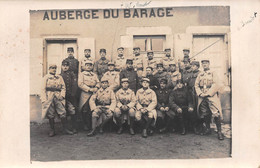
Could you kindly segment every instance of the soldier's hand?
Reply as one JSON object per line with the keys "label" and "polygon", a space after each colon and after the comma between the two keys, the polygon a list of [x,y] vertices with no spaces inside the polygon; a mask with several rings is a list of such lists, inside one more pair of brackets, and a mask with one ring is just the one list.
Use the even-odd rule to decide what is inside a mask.
{"label": "soldier's hand", "polygon": [[206,94],[202,93],[198,96],[203,97],[205,97],[205,95]]}
{"label": "soldier's hand", "polygon": [[169,111],[169,107],[165,107],[165,111]]}
{"label": "soldier's hand", "polygon": [[94,87],[92,92],[95,92],[93,93],[97,92],[98,88],[95,87],[95,89]]}
{"label": "soldier's hand", "polygon": [[193,112],[194,109],[191,107],[189,107],[188,110],[188,112]]}
{"label": "soldier's hand", "polygon": [[180,108],[178,108],[177,111],[178,113],[182,113],[182,109]]}
{"label": "soldier's hand", "polygon": [[165,109],[162,107],[160,107],[160,111],[164,111]]}
{"label": "soldier's hand", "polygon": [[144,108],[142,108],[140,109],[141,113],[145,113],[144,110]]}

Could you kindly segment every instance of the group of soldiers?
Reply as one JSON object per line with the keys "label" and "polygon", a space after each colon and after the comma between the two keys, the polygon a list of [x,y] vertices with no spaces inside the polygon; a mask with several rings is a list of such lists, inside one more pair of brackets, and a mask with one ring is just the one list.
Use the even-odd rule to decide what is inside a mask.
{"label": "group of soldiers", "polygon": [[[49,65],[49,73],[44,78],[41,97],[43,118],[49,118],[50,129],[49,136],[51,137],[55,135],[54,122],[55,115],[58,114],[66,134],[76,134],[78,129],[76,115],[80,115],[83,122],[84,130],[89,131],[87,136],[94,136],[97,132],[102,133],[109,121],[113,121],[118,127],[117,133],[121,134],[125,128],[129,128],[129,133],[133,136],[138,129],[144,138],[156,131],[162,133],[169,131],[174,132],[178,131],[181,135],[185,135],[187,131],[194,131],[195,134],[206,135],[211,133],[210,124],[213,118],[216,124],[219,141],[224,139],[221,129],[222,112],[218,93],[219,89],[218,79],[215,73],[210,70],[210,61],[207,59],[202,59],[201,63],[204,71],[199,71],[200,66],[200,62],[196,61],[190,61],[189,53],[189,49],[183,49],[184,59],[177,62],[171,55],[171,49],[165,49],[165,57],[158,61],[154,58],[153,51],[147,51],[147,59],[141,56],[139,47],[133,47],[133,59],[126,59],[124,55],[124,47],[117,48],[118,55],[117,59],[113,61],[109,61],[106,57],[106,49],[100,49],[100,59],[95,62],[92,58],[90,49],[84,49],[84,58],[79,62],[74,56],[74,49],[70,47],[67,49],[68,57],[62,61],[61,74],[56,74],[57,65],[53,64]],[[71,117],[71,123],[72,130],[68,127],[67,116]]]}

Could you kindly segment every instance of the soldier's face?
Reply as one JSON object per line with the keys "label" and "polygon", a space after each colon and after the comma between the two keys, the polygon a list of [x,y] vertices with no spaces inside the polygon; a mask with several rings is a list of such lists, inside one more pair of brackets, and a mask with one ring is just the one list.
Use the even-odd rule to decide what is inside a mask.
{"label": "soldier's face", "polygon": [[170,66],[169,64],[169,68],[171,71],[175,71],[176,69],[176,65],[172,64]]}
{"label": "soldier's face", "polygon": [[113,71],[115,68],[115,66],[113,65],[109,65],[108,68],[109,71]]}
{"label": "soldier's face", "polygon": [[106,55],[106,53],[105,52],[101,52],[100,55],[100,56],[104,58]]}
{"label": "soldier's face", "polygon": [[140,49],[135,49],[133,52],[133,54],[137,55],[140,54]]}
{"label": "soldier's face", "polygon": [[166,50],[165,52],[166,56],[170,57],[169,56],[171,55],[171,51],[170,50]]}
{"label": "soldier's face", "polygon": [[147,57],[148,57],[149,60],[153,59],[153,53],[148,53]]}
{"label": "soldier's face", "polygon": [[184,61],[184,68],[186,68],[190,67],[190,63],[188,61]]}
{"label": "soldier's face", "polygon": [[143,80],[142,85],[144,88],[148,88],[149,86],[149,82],[145,81],[144,82]]}
{"label": "soldier's face", "polygon": [[93,69],[93,65],[91,64],[85,64],[85,70],[90,71]]}
{"label": "soldier's face", "polygon": [[122,88],[125,89],[127,89],[129,87],[129,83],[127,82],[123,82],[122,84]]}
{"label": "soldier's face", "polygon": [[204,70],[209,69],[210,63],[206,61],[203,61],[202,64],[202,66]]}
{"label": "soldier's face", "polygon": [[164,82],[160,82],[160,86],[162,90],[163,89],[166,87],[166,83]]}
{"label": "soldier's face", "polygon": [[73,56],[74,52],[70,50],[68,51],[67,52],[68,56]]}
{"label": "soldier's face", "polygon": [[188,56],[190,52],[188,50],[184,50],[186,51],[183,51],[184,56]]}
{"label": "soldier's face", "polygon": [[164,68],[162,66],[158,66],[160,67],[157,67],[158,72],[161,73],[163,72]]}
{"label": "soldier's face", "polygon": [[151,75],[153,73],[151,69],[149,68],[147,68],[146,71],[147,75]]}
{"label": "soldier's face", "polygon": [[90,56],[91,55],[91,51],[89,50],[85,50],[84,52],[85,56]]}
{"label": "soldier's face", "polygon": [[184,86],[183,83],[177,83],[177,88],[179,88],[179,89],[183,87]]}
{"label": "soldier's face", "polygon": [[61,69],[62,67],[62,71],[66,72],[67,70],[68,72],[69,66],[67,65],[62,65]]}
{"label": "soldier's face", "polygon": [[126,66],[127,64],[127,68],[133,68],[133,64],[131,63],[127,63]]}
{"label": "soldier's face", "polygon": [[119,55],[123,55],[124,51],[123,49],[119,49],[117,50],[118,54]]}
{"label": "soldier's face", "polygon": [[55,76],[57,67],[51,67],[49,70],[50,75],[51,74],[54,74]]}
{"label": "soldier's face", "polygon": [[108,87],[108,82],[106,81],[104,82],[102,82],[101,85],[102,88],[105,89]]}
{"label": "soldier's face", "polygon": [[191,67],[193,72],[194,71],[198,69],[199,68],[195,65],[192,65]]}

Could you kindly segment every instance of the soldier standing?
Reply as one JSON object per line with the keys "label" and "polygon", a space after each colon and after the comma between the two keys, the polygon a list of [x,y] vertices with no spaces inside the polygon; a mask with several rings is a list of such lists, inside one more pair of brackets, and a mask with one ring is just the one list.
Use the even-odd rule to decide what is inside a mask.
{"label": "soldier standing", "polygon": [[85,49],[84,52],[84,57],[80,62],[80,66],[79,66],[81,69],[81,73],[83,71],[85,67],[85,63],[88,61],[94,62],[92,61],[94,61],[91,57],[91,49]]}
{"label": "soldier standing", "polygon": [[147,67],[146,70],[146,79],[147,77],[150,81],[150,83],[149,87],[153,90],[155,91],[155,90],[159,88],[159,83],[158,79],[154,77],[153,72],[153,68],[151,67]]}
{"label": "soldier standing", "polygon": [[126,121],[130,121],[128,122],[130,125],[130,134],[132,135],[136,134],[134,133],[133,124],[134,126],[135,113],[136,109],[135,108],[136,100],[135,93],[130,89],[129,88],[129,81],[127,78],[123,78],[121,81],[122,88],[117,91],[116,94],[117,105],[114,112],[114,116],[119,127],[118,134],[121,134],[123,130],[123,126],[122,124]]}
{"label": "soldier standing", "polygon": [[194,109],[193,108],[192,96],[191,95],[186,86],[184,86],[184,84],[182,80],[178,80],[177,83],[176,89],[171,92],[169,97],[170,107],[176,114],[176,116],[179,121],[181,129],[181,135],[185,135],[186,133],[187,122],[189,117],[190,117],[190,113],[192,113]]}
{"label": "soldier standing", "polygon": [[157,72],[156,65],[157,67],[157,62],[154,58],[154,54],[153,51],[148,51],[147,54],[147,59],[144,63],[144,69],[145,71],[147,67],[152,67],[153,69],[153,74],[156,74]]}
{"label": "soldier standing", "polygon": [[120,71],[120,72],[124,69],[126,68],[126,58],[124,56],[124,49],[123,47],[119,47],[117,50],[118,54],[118,56],[115,62],[115,65],[116,71]]}
{"label": "soldier standing", "polygon": [[171,62],[175,62],[174,58],[171,57],[171,49],[170,48],[166,48],[165,51],[165,56],[162,60],[163,66],[167,72],[169,69],[169,65]]}
{"label": "soldier standing", "polygon": [[56,75],[56,72],[57,66],[53,64],[52,63],[49,67],[49,74],[45,75],[43,79],[42,91],[41,95],[42,107],[42,116],[43,120],[46,116],[49,120],[49,122],[51,130],[50,129],[49,135],[50,137],[55,136],[56,132],[55,134],[54,123],[55,113],[57,113],[61,120],[63,127],[63,129],[64,133],[72,135],[73,133],[68,129],[66,116],[65,103],[66,87],[63,79],[61,75]]}
{"label": "soldier standing", "polygon": [[[188,59],[186,58],[191,59],[189,57],[190,49],[188,48],[184,48],[183,50],[184,60],[185,58]],[[179,72],[181,72],[181,73],[185,70],[185,66],[182,64],[185,62],[178,61]]]}
{"label": "soldier standing", "polygon": [[[168,81],[167,80],[167,84],[170,79],[167,72],[164,71],[163,63],[161,62],[157,64],[157,73],[153,76],[159,81],[162,79],[167,79]],[[169,86],[166,87],[169,88]]]}
{"label": "soldier standing", "polygon": [[133,66],[135,71],[137,71],[138,68],[143,68],[143,58],[140,54],[140,47],[134,47],[133,50],[134,57],[133,58]]}
{"label": "soldier standing", "polygon": [[210,128],[211,114],[214,119],[217,128],[218,134],[218,139],[223,141],[224,137],[221,131],[221,119],[223,118],[220,100],[218,93],[219,89],[219,83],[218,79],[217,74],[212,72],[210,69],[210,61],[207,59],[202,59],[201,63],[202,63],[203,70],[198,76],[195,82],[195,89],[198,96],[198,116],[200,117],[202,121],[206,123],[206,128],[202,134],[209,134],[210,132]]}
{"label": "soldier standing", "polygon": [[68,61],[70,65],[69,70],[70,71],[72,71],[76,76],[77,78],[78,76],[79,66],[79,62],[74,56],[74,51],[73,47],[68,47],[67,49],[68,57],[65,59],[64,60]]}
{"label": "soldier standing", "polygon": [[146,138],[147,136],[147,131],[151,125],[154,118],[155,121],[157,117],[156,108],[155,110],[157,103],[157,98],[155,92],[151,89],[149,88],[149,84],[150,80],[147,78],[143,78],[142,80],[142,84],[143,88],[139,89],[136,94],[137,103],[136,106],[137,110],[135,115],[136,119],[140,124],[143,130],[142,133],[142,137]]}
{"label": "soldier standing", "polygon": [[86,136],[91,136],[95,135],[96,131],[96,128],[99,124],[97,123],[100,123],[100,129],[99,132],[102,133],[103,133],[103,128],[106,123],[112,118],[114,110],[116,106],[116,100],[114,92],[108,87],[108,79],[107,79],[103,77],[101,80],[101,87],[95,94],[91,96],[89,104],[90,104],[90,108],[92,112],[92,131]]}
{"label": "soldier standing", "polygon": [[62,63],[62,70],[60,75],[61,75],[65,83],[66,89],[66,94],[65,98],[66,102],[65,103],[65,107],[68,113],[71,117],[73,132],[73,133],[77,133],[76,127],[77,127],[76,119],[75,114],[76,100],[75,95],[76,97],[77,85],[77,80],[75,75],[73,72],[69,71],[69,62],[65,60],[63,60]]}
{"label": "soldier standing", "polygon": [[187,86],[190,78],[192,74],[192,70],[190,64],[190,58],[186,57],[185,56],[183,61],[184,65],[184,70],[182,72],[182,79],[184,83],[185,86]]}
{"label": "soldier standing", "polygon": [[106,72],[108,71],[108,65],[109,61],[106,58],[106,49],[100,49],[100,53],[99,51],[101,57],[94,65],[94,74],[95,72],[98,76],[99,81],[103,76],[105,73]]}
{"label": "soldier standing", "polygon": [[181,79],[181,74],[177,69],[175,62],[170,62],[169,65],[168,74],[170,83],[168,84],[170,89],[174,89],[177,83],[178,82],[176,81]]}
{"label": "soldier standing", "polygon": [[108,71],[102,76],[107,79],[108,79],[109,83],[110,90],[111,88],[114,92],[117,91],[120,85],[120,79],[119,72],[115,71],[115,64],[113,62],[109,62],[108,65]]}
{"label": "soldier standing", "polygon": [[156,109],[157,113],[157,128],[158,128],[160,133],[166,131],[170,124],[173,120],[175,115],[174,111],[171,108],[170,110],[169,99],[170,90],[166,88],[168,80],[164,78],[163,77],[160,81],[160,87],[157,91],[156,89],[157,103]]}
{"label": "soldier standing", "polygon": [[124,78],[128,78],[129,82],[129,88],[133,90],[136,93],[137,90],[138,78],[136,71],[134,71],[133,66],[133,60],[131,59],[127,59],[126,64],[127,65],[126,69],[122,70],[120,73],[120,80],[122,80]]}
{"label": "soldier standing", "polygon": [[100,83],[99,85],[99,80],[96,74],[92,72],[93,68],[93,62],[89,61],[86,61],[85,64],[85,70],[81,73],[79,75],[78,81],[78,85],[82,92],[81,93],[79,105],[79,109],[81,113],[82,111],[82,118],[84,126],[84,130],[89,130],[91,126],[91,112],[89,108],[89,99],[93,93],[94,93],[98,90]]}

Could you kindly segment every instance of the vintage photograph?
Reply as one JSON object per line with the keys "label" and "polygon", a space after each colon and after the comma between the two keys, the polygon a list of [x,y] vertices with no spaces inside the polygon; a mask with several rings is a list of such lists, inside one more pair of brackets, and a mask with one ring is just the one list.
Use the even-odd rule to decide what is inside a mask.
{"label": "vintage photograph", "polygon": [[145,2],[121,3],[121,8],[93,9],[82,7],[82,9],[66,9],[30,10],[30,127],[30,161],[48,162],[53,161],[100,160],[112,160],[177,159],[198,159],[231,158],[232,135],[231,118],[232,109],[231,98],[232,79],[231,72],[231,53],[230,6],[183,6],[149,7],[150,1]]}

